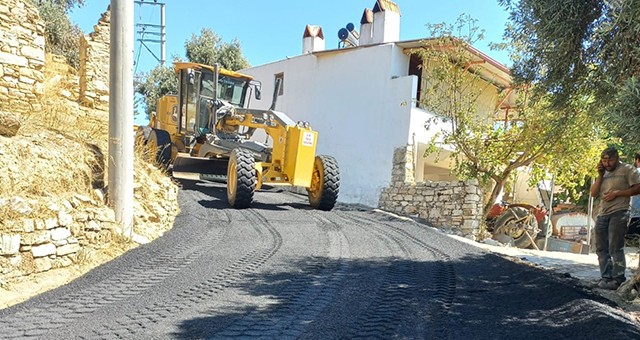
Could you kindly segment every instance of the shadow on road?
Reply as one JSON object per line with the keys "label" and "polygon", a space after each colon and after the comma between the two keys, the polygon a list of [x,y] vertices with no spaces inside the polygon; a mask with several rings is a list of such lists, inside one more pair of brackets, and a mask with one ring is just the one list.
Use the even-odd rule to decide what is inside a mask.
{"label": "shadow on road", "polygon": [[[225,209],[231,208],[227,202],[226,183],[203,180],[176,179],[182,190],[199,192],[209,197],[211,199],[201,200],[197,202],[206,208]],[[263,203],[259,200],[269,195],[278,195],[284,191],[282,188],[263,185],[263,187],[254,194],[254,200],[251,206],[252,209],[278,211],[297,209],[312,209],[309,205],[298,202]]]}
{"label": "shadow on road", "polygon": [[441,261],[425,262],[388,258],[373,260],[351,260],[324,258],[305,258],[280,271],[252,275],[240,282],[234,282],[231,286],[254,305],[246,308],[224,308],[209,311],[211,316],[191,319],[180,324],[181,332],[173,335],[178,339],[209,338],[221,338],[259,334],[268,337],[276,337],[288,334],[287,330],[305,330],[294,336],[302,338],[348,338],[364,334],[377,338],[518,339],[538,339],[545,338],[640,339],[640,327],[625,316],[609,301],[576,286],[573,282],[539,269],[516,264],[493,254],[479,254],[451,262],[454,268],[452,296],[446,297],[446,279],[438,275],[444,265]]}

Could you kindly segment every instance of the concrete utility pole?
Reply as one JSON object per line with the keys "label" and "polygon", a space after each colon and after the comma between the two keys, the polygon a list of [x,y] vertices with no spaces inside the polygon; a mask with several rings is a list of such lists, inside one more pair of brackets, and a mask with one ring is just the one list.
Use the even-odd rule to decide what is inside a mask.
{"label": "concrete utility pole", "polygon": [[132,236],[133,222],[133,147],[134,143],[133,126],[134,93],[133,84],[134,23],[134,6],[131,0],[111,0],[110,61],[110,70],[109,133],[108,193],[109,203],[114,209],[116,221],[120,224],[124,235]]}

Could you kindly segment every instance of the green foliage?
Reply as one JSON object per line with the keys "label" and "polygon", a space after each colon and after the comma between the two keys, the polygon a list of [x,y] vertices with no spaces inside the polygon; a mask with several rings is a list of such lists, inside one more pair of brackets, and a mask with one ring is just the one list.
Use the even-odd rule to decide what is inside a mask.
{"label": "green foliage", "polygon": [[608,115],[610,124],[614,126],[619,135],[625,142],[626,146],[629,150],[625,154],[631,154],[640,151],[640,81],[638,77],[631,77],[620,84],[617,94],[608,109],[609,115]]}
{"label": "green foliage", "polygon": [[40,5],[48,2],[53,4],[64,9],[65,11],[69,11],[70,10],[74,7],[81,7],[85,4],[85,0],[31,0],[33,4]]}
{"label": "green foliage", "polygon": [[189,61],[209,65],[219,64],[224,68],[234,71],[249,67],[248,61],[243,57],[239,40],[234,39],[231,43],[223,43],[218,35],[210,29],[203,27],[199,36],[192,34],[191,38],[185,42],[186,57]]}
{"label": "green foliage", "polygon": [[[493,189],[485,208],[485,214],[516,170],[531,167],[531,176],[533,184],[556,173],[556,184],[572,188],[594,169],[594,164],[584,161],[602,150],[604,143],[599,137],[602,133],[596,128],[597,119],[586,110],[588,99],[575,100],[561,109],[556,108],[545,91],[534,84],[505,89],[496,83],[476,65],[477,57],[468,47],[483,37],[474,20],[468,17],[460,17],[454,25],[430,25],[434,39],[428,40],[419,52],[424,63],[426,80],[423,84],[422,107],[439,115],[450,125],[450,130],[442,130],[444,142],[453,145],[454,171],[459,177],[476,179],[485,184],[493,183]],[[497,103],[512,101],[517,98],[509,110],[498,107]]]}
{"label": "green foliage", "polygon": [[572,101],[576,94],[588,89],[590,72],[589,64],[597,57],[587,38],[593,33],[593,22],[602,15],[601,0],[583,0],[579,1],[569,0],[498,0],[509,11],[511,24],[507,29],[505,35],[512,44],[514,54],[512,72],[516,83],[537,83],[541,94],[553,94],[553,104],[558,107],[562,107],[564,103]]}
{"label": "green foliage", "polygon": [[70,0],[66,1],[54,0],[43,0],[39,1],[31,0],[36,5],[45,24],[45,48],[46,52],[52,53],[64,56],[72,67],[77,69],[79,65],[79,40],[83,33],[77,25],[72,24],[67,15],[67,11],[76,5],[81,5],[85,2],[82,0]]}
{"label": "green foliage", "polygon": [[[200,36],[193,34],[190,39],[185,42],[186,56],[189,61],[208,65],[219,64],[224,68],[235,71],[241,69],[249,67],[247,60],[242,56],[240,44],[236,39],[229,43],[222,43],[220,37],[210,29],[206,28],[201,30]],[[156,110],[157,102],[162,95],[169,93],[177,93],[177,78],[172,68],[160,66],[158,66],[150,72],[136,76],[135,83],[135,88],[137,93],[143,96],[142,100],[146,108],[147,115]],[[180,59],[174,56],[174,62]]]}
{"label": "green foliage", "polygon": [[637,78],[640,74],[640,45],[637,40],[640,35],[640,0],[614,0],[610,1],[594,0],[499,0],[510,13],[511,24],[505,35],[518,57],[514,62],[513,75],[521,82],[535,81],[544,94],[550,94],[550,100],[558,109],[570,104],[578,98],[591,97],[588,109],[592,114],[602,116],[607,126],[615,135],[623,138],[623,142],[637,145],[640,139]]}
{"label": "green foliage", "polygon": [[137,75],[134,81],[135,91],[142,95],[142,100],[146,109],[145,113],[149,116],[152,112],[156,110],[157,102],[160,97],[168,93],[177,93],[178,85],[178,80],[172,68],[161,65],[159,65],[150,72]]}

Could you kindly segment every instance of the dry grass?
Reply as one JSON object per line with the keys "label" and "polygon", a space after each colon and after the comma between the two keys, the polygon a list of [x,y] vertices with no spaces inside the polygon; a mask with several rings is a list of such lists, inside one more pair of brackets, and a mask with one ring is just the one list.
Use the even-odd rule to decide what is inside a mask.
{"label": "dry grass", "polygon": [[[66,199],[77,194],[90,195],[98,176],[102,176],[103,162],[98,151],[107,145],[107,115],[103,112],[93,112],[81,107],[71,99],[77,98],[77,78],[70,67],[63,63],[58,62],[49,54],[46,61],[44,93],[41,100],[43,110],[22,116],[23,124],[16,137],[8,138],[0,137],[0,149],[3,155],[0,159],[0,172],[3,176],[0,192],[0,215],[5,221],[21,216],[31,217],[51,213],[41,201]],[[8,202],[25,199],[31,209],[31,213],[17,212]],[[70,94],[70,99],[63,97],[61,93]]]}

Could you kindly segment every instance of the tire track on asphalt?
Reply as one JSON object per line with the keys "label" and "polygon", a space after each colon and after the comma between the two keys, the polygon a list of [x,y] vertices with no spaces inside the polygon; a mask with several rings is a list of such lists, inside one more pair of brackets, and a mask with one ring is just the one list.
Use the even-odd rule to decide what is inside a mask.
{"label": "tire track on asphalt", "polygon": [[116,337],[125,338],[148,336],[154,332],[154,328],[162,322],[173,320],[183,311],[196,308],[242,279],[244,277],[254,272],[276,254],[282,245],[282,237],[277,230],[252,209],[233,211],[235,215],[242,215],[253,221],[251,225],[259,233],[265,235],[266,245],[252,250],[218,273],[211,277],[195,284],[190,288],[177,293],[173,299],[153,304],[148,307],[124,315],[115,320],[102,325],[97,329],[93,329],[90,335],[81,338],[91,339]]}
{"label": "tire track on asphalt", "polygon": [[[350,257],[349,244],[340,226],[313,211],[306,211],[319,228],[327,232],[329,243],[328,253],[326,259],[317,257],[306,263],[304,267],[278,294],[282,302],[268,310],[269,319],[264,318],[265,311],[253,311],[232,323],[219,333],[215,334],[212,338],[230,338],[237,337],[250,338],[254,337],[265,338],[297,338],[303,333],[308,323],[316,320],[319,314],[327,307],[339,288],[349,270],[349,265],[341,259]],[[268,223],[265,217],[261,216],[264,221]]]}
{"label": "tire track on asphalt", "polygon": [[[452,263],[452,259],[449,255],[430,245],[401,228],[393,224],[377,219],[350,212],[340,212],[339,215],[343,215],[350,220],[365,220],[371,225],[387,234],[390,230],[430,253],[440,260],[436,261],[437,266],[433,274],[434,281],[431,289],[433,292],[429,301],[430,308],[427,311],[427,319],[429,322],[427,329],[427,338],[431,338],[446,339],[448,333],[444,322],[456,296],[456,275],[454,267]],[[411,221],[411,223],[418,225],[416,221]],[[397,222],[404,222],[403,220],[397,219]],[[380,224],[386,228],[379,227]]]}
{"label": "tire track on asphalt", "polygon": [[412,295],[411,289],[419,285],[415,268],[412,263],[406,260],[411,258],[412,253],[401,239],[395,235],[387,232],[373,224],[363,223],[359,218],[346,215],[334,210],[335,216],[354,226],[373,234],[384,241],[390,249],[394,249],[394,254],[385,265],[385,274],[379,282],[370,307],[356,319],[355,323],[348,331],[345,337],[356,339],[360,338],[367,339],[386,339],[393,338],[396,334],[396,327],[403,321],[405,305],[410,299]]}
{"label": "tire track on asphalt", "polygon": [[[230,220],[227,212],[222,212],[214,219],[209,218],[204,228],[177,228],[174,238],[180,240],[170,248],[163,248],[163,253],[158,256],[146,255],[152,257],[136,263],[131,269],[111,276],[88,288],[80,290],[30,309],[16,312],[5,316],[0,316],[0,328],[7,331],[3,333],[3,338],[9,339],[18,338],[39,338],[65,325],[73,322],[109,305],[125,301],[133,296],[141,295],[189,265],[208,251],[211,244],[217,244],[226,230],[214,227],[221,222],[228,224]],[[194,238],[200,240],[200,247],[192,247]]]}

